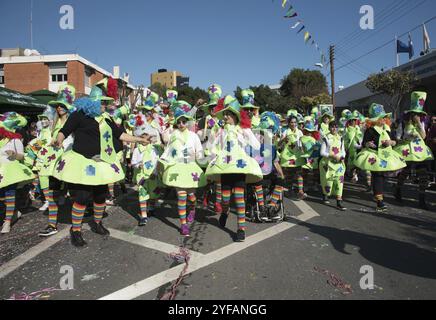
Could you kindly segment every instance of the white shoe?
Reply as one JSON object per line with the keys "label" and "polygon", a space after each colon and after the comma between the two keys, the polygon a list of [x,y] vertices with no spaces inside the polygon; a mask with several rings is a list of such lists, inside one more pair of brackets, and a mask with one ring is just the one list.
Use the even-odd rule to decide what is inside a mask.
{"label": "white shoe", "polygon": [[19,211],[17,211],[17,220],[21,218],[22,217],[22,213]]}
{"label": "white shoe", "polygon": [[3,234],[9,233],[11,229],[11,222],[9,221],[4,221],[3,226],[1,232]]}
{"label": "white shoe", "polygon": [[43,205],[39,208],[39,211],[46,211],[49,207],[49,202],[47,201],[45,201]]}

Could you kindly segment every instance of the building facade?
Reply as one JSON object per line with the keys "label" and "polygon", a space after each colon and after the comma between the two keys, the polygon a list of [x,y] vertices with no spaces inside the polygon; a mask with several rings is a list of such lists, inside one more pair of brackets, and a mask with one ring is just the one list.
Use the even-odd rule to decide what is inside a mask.
{"label": "building facade", "polygon": [[189,77],[183,76],[181,72],[175,71],[169,71],[166,69],[159,69],[158,72],[153,73],[151,76],[151,85],[158,83],[159,83],[169,89],[176,88],[184,87],[185,86],[189,86]]}
{"label": "building facade", "polygon": [[[72,85],[76,88],[76,96],[78,97],[89,94],[93,85],[105,77],[114,77],[111,73],[85,59],[79,55],[75,54],[67,54],[67,55],[11,56],[4,56],[0,57],[0,86],[24,93],[28,93],[39,90],[48,90],[53,92],[57,92],[60,86],[68,83]],[[118,80],[120,89],[129,95],[135,88],[124,79],[118,78],[114,78]]]}

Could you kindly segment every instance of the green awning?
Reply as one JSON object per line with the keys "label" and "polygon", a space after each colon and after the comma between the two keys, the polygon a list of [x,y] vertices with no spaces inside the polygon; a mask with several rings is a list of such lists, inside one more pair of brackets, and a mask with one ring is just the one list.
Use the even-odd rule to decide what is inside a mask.
{"label": "green awning", "polygon": [[36,91],[26,94],[28,95],[35,98],[44,104],[46,104],[50,101],[56,100],[57,96],[57,94],[51,91],[47,90],[38,90],[40,91]]}
{"label": "green awning", "polygon": [[0,113],[3,113],[13,111],[24,115],[29,114],[38,114],[43,112],[47,106],[47,105],[36,98],[28,95],[23,94],[19,92],[4,88],[0,87]]}

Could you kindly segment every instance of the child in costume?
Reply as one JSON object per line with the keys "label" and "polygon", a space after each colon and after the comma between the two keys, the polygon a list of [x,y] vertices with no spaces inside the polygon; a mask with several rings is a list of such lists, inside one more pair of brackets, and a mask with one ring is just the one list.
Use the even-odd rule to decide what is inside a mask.
{"label": "child in costume", "polygon": [[230,199],[233,189],[238,219],[238,229],[235,241],[244,241],[246,225],[245,222],[245,189],[246,183],[255,183],[261,181],[263,177],[262,171],[258,163],[252,158],[248,156],[244,150],[247,144],[258,150],[260,149],[260,144],[251,130],[251,124],[246,111],[242,110],[237,98],[228,96],[220,100],[215,110],[218,118],[223,119],[225,123],[224,127],[219,129],[216,135],[210,137],[213,138],[208,142],[210,151],[212,149],[212,158],[206,170],[206,174],[207,178],[213,181],[220,181],[222,185],[222,213],[219,219],[219,224],[224,229],[230,212]]}
{"label": "child in costume", "polygon": [[49,214],[48,225],[45,229],[38,233],[40,237],[47,237],[58,233],[57,226],[58,206],[54,198],[54,192],[62,190],[62,182],[52,176],[56,162],[64,152],[72,149],[73,139],[71,136],[64,140],[60,148],[53,147],[52,143],[66,122],[70,114],[75,108],[71,105],[75,99],[75,88],[70,85],[60,86],[57,99],[48,103],[49,107],[46,114],[54,114],[52,126],[49,131],[49,136],[45,145],[38,151],[37,158],[37,162],[39,165],[39,171],[38,171],[41,188],[48,203]]}
{"label": "child in costume", "polygon": [[320,135],[316,128],[315,122],[311,116],[307,116],[309,117],[305,117],[305,125],[303,131],[303,137],[301,137],[301,141],[303,152],[301,156],[305,160],[305,164],[302,165],[303,177],[307,181],[306,186],[307,184],[309,190],[311,189],[316,191],[318,189],[316,183],[318,180],[317,176],[319,176],[319,162],[321,145],[320,140]]}
{"label": "child in costume", "polygon": [[288,121],[289,127],[282,135],[281,141],[279,145],[280,153],[280,164],[284,171],[286,179],[286,183],[290,190],[292,190],[292,185],[294,178],[296,178],[298,187],[298,200],[304,200],[307,196],[304,192],[304,183],[301,166],[305,163],[305,159],[301,157],[302,151],[301,138],[304,134],[298,128],[297,112],[291,112],[288,112]]}
{"label": "child in costume", "polygon": [[347,168],[352,175],[352,182],[357,184],[358,180],[358,174],[357,170],[354,165],[357,154],[362,147],[363,133],[359,125],[359,115],[355,112],[348,111],[350,112],[345,113],[344,116],[346,120],[346,128],[344,133],[344,137],[345,149],[347,153]]}
{"label": "child in costume", "polygon": [[329,122],[336,120],[332,112],[333,105],[320,105],[321,113],[320,118],[319,131],[322,137],[326,136],[330,133],[329,126]]}
{"label": "child in costume", "polygon": [[428,171],[430,166],[430,163],[434,158],[431,150],[425,141],[426,135],[425,124],[421,121],[422,117],[428,115],[424,110],[425,101],[426,103],[427,93],[423,92],[412,92],[411,97],[411,105],[409,110],[405,111],[405,119],[402,132],[396,138],[401,142],[393,149],[407,162],[407,169],[402,171],[399,176],[395,192],[395,196],[398,201],[402,201],[402,195],[401,190],[407,175],[414,171],[417,175],[419,183],[419,206],[423,209],[427,210],[427,205],[425,201],[425,192],[429,183]]}
{"label": "child in costume", "polygon": [[[27,124],[27,120],[22,116],[14,112],[10,112],[0,115],[0,198],[4,201],[6,208],[6,213],[1,232],[3,234],[10,232],[12,219],[15,211],[16,197],[16,191],[20,184],[26,184],[31,182],[35,177],[30,169],[21,163],[24,159],[24,148],[21,135],[14,132],[18,129],[24,128]],[[21,213],[17,212],[17,217],[21,217]]]}
{"label": "child in costume", "polygon": [[386,128],[390,123],[390,114],[386,113],[383,106],[375,103],[370,106],[369,113],[369,119],[367,122],[367,128],[365,132],[362,144],[363,149],[358,154],[354,163],[356,167],[363,170],[372,172],[372,183],[375,200],[377,201],[376,212],[381,213],[387,211],[387,207],[384,202],[383,188],[384,182],[386,176],[394,176],[402,169],[406,167],[406,162],[391,148],[397,144],[391,138]]}
{"label": "child in costume", "polygon": [[254,92],[250,89],[246,89],[241,91],[242,100],[242,104],[241,108],[247,111],[252,125],[252,129],[255,129],[259,127],[260,123],[259,111],[259,107],[255,105],[255,96]]}
{"label": "child in costume", "polygon": [[103,91],[94,85],[89,98],[81,98],[75,101],[74,105],[77,109],[68,119],[55,140],[54,145],[60,147],[66,138],[74,133],[74,142],[72,150],[64,153],[57,162],[55,166],[53,176],[59,180],[66,182],[74,198],[74,202],[72,210],[72,226],[70,230],[72,245],[80,247],[87,243],[83,240],[81,230],[83,217],[88,201],[93,200],[94,206],[94,220],[90,227],[92,231],[101,235],[108,235],[109,231],[103,226],[102,221],[105,205],[105,201],[108,191],[108,184],[122,180],[124,176],[121,165],[118,160],[114,147],[114,138],[126,142],[136,142],[148,144],[149,140],[128,135],[115,125],[111,119],[105,115],[106,106],[114,100],[103,95]]}
{"label": "child in costume", "polygon": [[[145,146],[138,144],[133,152],[132,161],[132,165],[134,169],[134,177],[133,181],[138,187],[138,196],[140,211],[139,226],[145,226],[148,221],[148,212],[154,208],[154,201],[158,199],[160,195],[159,188],[161,184],[158,178],[157,166],[159,158],[163,152],[161,144],[150,143],[149,145]],[[144,138],[150,137],[152,141],[157,141],[156,130],[146,123],[141,115],[136,116],[134,136]]]}
{"label": "child in costume", "polygon": [[181,236],[189,236],[190,232],[188,223],[192,223],[195,218],[196,199],[195,190],[205,186],[207,182],[203,171],[197,163],[204,160],[203,148],[198,135],[188,129],[188,122],[193,120],[193,116],[191,112],[192,107],[186,101],[176,101],[174,115],[177,128],[170,137],[169,143],[161,157],[160,161],[163,166],[163,170],[162,181],[164,185],[176,188],[178,201],[178,212],[181,226],[180,230]]}
{"label": "child in costume", "polygon": [[284,178],[284,174],[279,162],[279,156],[275,144],[275,140],[280,139],[280,134],[279,130],[280,126],[280,122],[277,116],[272,112],[265,112],[261,114],[259,126],[260,134],[259,140],[261,144],[259,152],[254,151],[255,155],[253,157],[260,165],[263,176],[263,181],[270,181],[274,188],[270,197],[270,202],[266,204],[262,181],[255,184],[255,193],[256,191],[258,205],[260,209],[260,216],[263,221],[274,220],[281,219],[278,211],[279,207],[279,202],[282,198],[285,183]]}
{"label": "child in costume", "polygon": [[344,161],[346,156],[343,138],[338,131],[338,126],[336,122],[332,120],[329,124],[330,133],[322,138],[321,153],[321,159],[319,165],[321,185],[323,193],[323,202],[326,204],[330,203],[328,199],[331,195],[336,196],[337,204],[337,208],[342,211],[347,210],[342,204],[342,199],[344,179],[346,169]]}

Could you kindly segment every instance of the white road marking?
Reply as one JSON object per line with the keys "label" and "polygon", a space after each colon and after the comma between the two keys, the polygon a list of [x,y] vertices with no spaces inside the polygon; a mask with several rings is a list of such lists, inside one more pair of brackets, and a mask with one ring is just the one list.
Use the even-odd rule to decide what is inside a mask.
{"label": "white road marking", "polygon": [[[245,242],[241,243],[234,243],[203,256],[194,256],[190,259],[187,274],[189,274],[207,266],[222,260],[239,252],[246,249],[251,246],[265,240],[277,235],[297,225],[290,223],[282,223],[257,233],[247,238]],[[98,300],[129,300],[134,299],[177,279],[185,266],[182,264],[167,270],[163,271],[157,274],[133,284],[101,298]],[[296,217],[297,220],[306,221],[314,217],[319,216],[309,205],[301,201],[294,204],[303,211],[302,215]]]}
{"label": "white road marking", "polygon": [[12,272],[26,263],[58,242],[64,238],[69,235],[69,227],[60,231],[56,234],[48,238],[47,239],[31,248],[24,253],[11,260],[0,267],[0,279],[5,277]]}
{"label": "white road marking", "polygon": [[[178,252],[180,247],[178,246],[166,243],[152,239],[143,237],[141,236],[135,235],[120,231],[115,229],[109,228],[110,236],[114,238],[150,249],[155,250],[169,254],[174,252]],[[192,257],[200,257],[205,255],[195,251],[190,251]]]}

